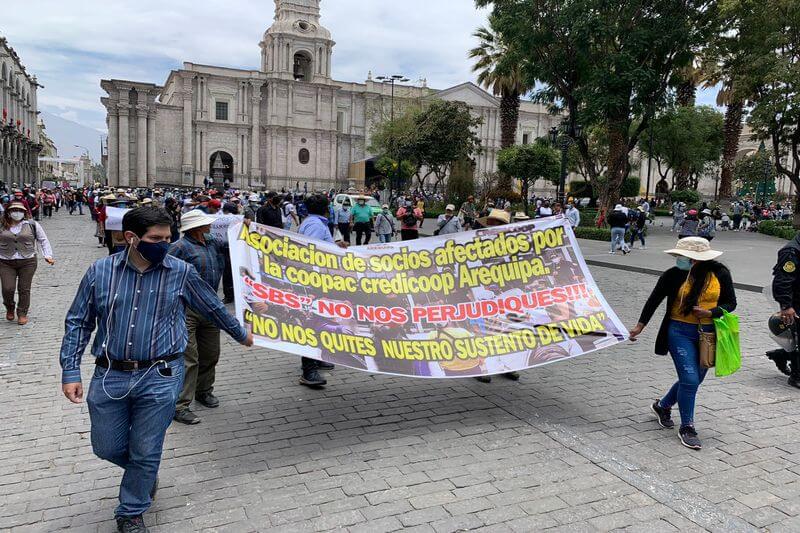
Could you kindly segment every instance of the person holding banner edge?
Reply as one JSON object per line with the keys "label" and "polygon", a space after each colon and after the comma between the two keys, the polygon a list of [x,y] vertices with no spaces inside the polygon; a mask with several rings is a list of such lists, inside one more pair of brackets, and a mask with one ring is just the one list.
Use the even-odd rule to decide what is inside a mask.
{"label": "person holding banner edge", "polygon": [[94,454],[124,469],[115,516],[118,531],[147,533],[142,514],[150,507],[157,488],[157,477],[166,431],[171,422],[183,377],[183,353],[186,347],[185,307],[189,306],[209,317],[242,345],[252,346],[254,337],[231,316],[191,265],[168,255],[171,218],[162,208],[138,208],[130,211],[123,217],[123,234],[128,246],[126,251],[94,262],[85,275],[65,319],[65,334],[61,345],[62,391],[69,401],[77,404],[83,402],[80,362],[93,330],[98,328],[91,351],[97,360],[87,398],[91,423],[91,438]]}
{"label": "person holding banner edge", "polygon": [[663,300],[667,298],[667,311],[664,317],[656,340],[655,353],[659,355],[671,354],[679,379],[662,398],[651,405],[651,409],[656,416],[661,427],[669,429],[675,427],[671,417],[671,409],[677,402],[682,420],[678,436],[685,447],[696,450],[702,449],[702,445],[694,426],[694,412],[697,392],[707,373],[707,369],[701,367],[699,359],[700,332],[714,332],[713,319],[722,317],[724,311],[733,312],[737,305],[735,291],[730,271],[716,260],[723,252],[712,250],[708,241],[699,237],[686,237],[678,242],[675,248],[664,252],[676,257],[676,265],[662,274],[646,303],[636,326],[630,330],[630,339],[635,341],[642,332]]}

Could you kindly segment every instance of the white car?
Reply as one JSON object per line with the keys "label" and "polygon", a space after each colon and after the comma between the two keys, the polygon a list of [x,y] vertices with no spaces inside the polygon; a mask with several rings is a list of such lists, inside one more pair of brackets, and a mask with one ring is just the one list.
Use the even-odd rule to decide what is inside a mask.
{"label": "white car", "polygon": [[342,193],[335,196],[334,201],[334,208],[338,210],[341,208],[345,200],[349,200],[350,205],[351,207],[355,205],[360,198],[366,200],[366,205],[371,208],[374,216],[375,216],[382,211],[382,205],[374,197],[357,194]]}

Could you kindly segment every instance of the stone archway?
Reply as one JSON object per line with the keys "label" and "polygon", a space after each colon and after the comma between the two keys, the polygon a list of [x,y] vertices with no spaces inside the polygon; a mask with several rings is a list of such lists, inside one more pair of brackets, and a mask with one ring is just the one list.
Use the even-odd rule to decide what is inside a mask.
{"label": "stone archway", "polygon": [[234,181],[234,161],[232,156],[226,151],[219,150],[212,153],[209,159],[209,175],[213,180],[214,187],[222,187],[231,186]]}

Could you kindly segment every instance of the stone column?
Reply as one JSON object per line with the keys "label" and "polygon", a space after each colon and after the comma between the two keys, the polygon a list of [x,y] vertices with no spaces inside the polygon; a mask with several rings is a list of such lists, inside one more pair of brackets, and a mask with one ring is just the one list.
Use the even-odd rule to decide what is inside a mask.
{"label": "stone column", "polygon": [[119,186],[119,140],[118,136],[119,130],[118,112],[109,105],[108,112],[108,130],[107,147],[108,151],[107,162],[107,172],[108,184],[112,186]]}
{"label": "stone column", "polygon": [[129,120],[130,104],[119,104],[118,108],[119,118],[119,167],[118,182],[119,186],[126,188],[130,186],[130,165],[129,156],[130,152],[129,137]]}
{"label": "stone column", "polygon": [[261,175],[260,156],[260,109],[262,97],[261,94],[262,84],[259,82],[251,82],[252,90],[251,101],[253,109],[251,114],[252,126],[251,162],[250,175],[260,180]]}
{"label": "stone column", "polygon": [[141,104],[136,106],[137,116],[137,136],[136,140],[137,154],[137,171],[136,182],[138,187],[147,187],[148,176],[147,169],[147,149],[148,145],[147,126],[147,122],[148,106]]}
{"label": "stone column", "polygon": [[147,186],[153,186],[157,180],[156,137],[156,112],[154,108],[148,113],[147,130]]}
{"label": "stone column", "polygon": [[[183,166],[182,171],[184,175],[191,174],[193,169],[192,154],[193,143],[192,126],[192,80],[188,78],[184,80],[183,103]],[[193,182],[188,185],[194,185]]]}

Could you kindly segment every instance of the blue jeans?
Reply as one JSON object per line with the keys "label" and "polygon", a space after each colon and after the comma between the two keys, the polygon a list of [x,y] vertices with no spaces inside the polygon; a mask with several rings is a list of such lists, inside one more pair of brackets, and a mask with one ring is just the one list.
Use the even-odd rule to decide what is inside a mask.
{"label": "blue jeans", "polygon": [[[660,407],[669,408],[678,403],[682,426],[692,426],[694,422],[694,414],[696,397],[699,386],[703,381],[708,369],[701,368],[699,362],[699,336],[698,325],[680,322],[672,320],[669,326],[668,335],[668,345],[678,376],[678,380],[660,401]],[[714,331],[713,325],[703,326],[703,331]]]}
{"label": "blue jeans", "polygon": [[91,442],[95,455],[124,469],[119,494],[120,503],[115,512],[116,517],[131,517],[143,514],[151,505],[150,492],[155,482],[160,464],[165,435],[174,415],[176,403],[183,383],[183,357],[168,364],[173,376],[163,376],[164,364],[154,367],[124,400],[111,400],[108,395],[118,398],[124,396],[132,385],[145,375],[145,370],[130,372],[109,370],[105,382],[106,395],[101,384],[107,369],[99,367],[95,369],[87,397],[91,426]]}
{"label": "blue jeans", "polygon": [[611,252],[615,252],[618,244],[621,247],[625,245],[624,239],[625,237],[625,228],[616,227],[611,229]]}
{"label": "blue jeans", "polygon": [[380,234],[378,235],[379,239],[379,242],[383,243],[387,243],[391,242],[392,235],[390,234]]}

